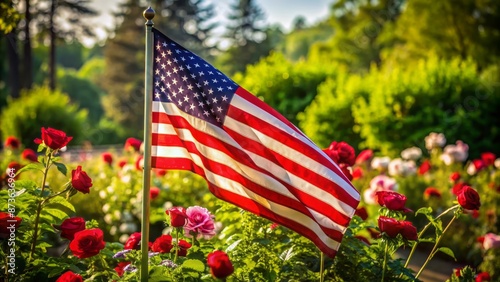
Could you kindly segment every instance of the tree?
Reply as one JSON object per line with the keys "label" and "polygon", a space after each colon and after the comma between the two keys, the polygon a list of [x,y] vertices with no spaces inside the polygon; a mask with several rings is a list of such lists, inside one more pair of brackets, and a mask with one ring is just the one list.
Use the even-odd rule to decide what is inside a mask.
{"label": "tree", "polygon": [[400,14],[403,6],[404,0],[385,0],[381,1],[361,0],[341,0],[335,2],[331,8],[331,14],[329,21],[335,31],[335,33],[331,40],[325,43],[319,43],[312,47],[311,55],[317,62],[336,61],[348,66],[353,71],[360,72],[367,71],[371,64],[381,65],[381,51],[385,48],[393,45],[397,41],[393,33],[394,25]]}
{"label": "tree", "polygon": [[225,37],[230,40],[233,46],[245,46],[250,42],[259,42],[264,40],[265,36],[263,23],[264,25],[265,16],[261,8],[256,3],[254,0],[236,0],[231,6],[232,10],[228,17],[231,23],[228,26],[228,30]]}
{"label": "tree", "polygon": [[441,1],[421,0],[409,1],[404,12],[398,22],[395,30],[397,35],[402,41],[393,51],[395,60],[401,61],[401,59],[408,61],[427,57],[434,54],[440,57],[450,59],[458,56],[463,60],[473,58],[481,68],[499,59],[500,53],[500,2],[492,0],[445,0]]}
{"label": "tree", "polygon": [[215,64],[219,68],[224,72],[229,75],[244,71],[247,65],[253,64],[257,62],[262,58],[267,56],[274,47],[282,40],[283,34],[279,27],[266,27],[264,24],[265,16],[263,12],[254,0],[236,0],[231,6],[231,11],[228,17],[230,22],[225,37],[231,45],[223,54],[218,57]]}
{"label": "tree", "polygon": [[[50,89],[54,90],[56,86],[56,42],[59,38],[67,41],[74,40],[82,35],[93,36],[93,32],[88,24],[84,20],[89,16],[93,16],[97,15],[97,12],[88,6],[89,2],[88,0],[50,0],[50,5],[48,10],[41,10],[38,16],[39,16],[38,23],[41,28],[41,35],[44,36],[44,30],[48,30],[48,38],[50,43],[49,56],[49,85]],[[68,20],[63,20],[64,24],[56,24],[57,19],[66,19]]]}

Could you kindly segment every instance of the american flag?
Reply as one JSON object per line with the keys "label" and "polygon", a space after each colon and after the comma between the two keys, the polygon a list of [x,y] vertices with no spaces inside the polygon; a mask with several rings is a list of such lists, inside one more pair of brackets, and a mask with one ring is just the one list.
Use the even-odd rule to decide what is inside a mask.
{"label": "american flag", "polygon": [[152,168],[191,170],[205,178],[212,193],[219,198],[295,231],[311,240],[323,252],[331,257],[335,256],[345,231],[359,202],[359,193],[332,160],[297,128],[276,111],[199,57],[170,39],[154,28],[153,73],[152,138]]}

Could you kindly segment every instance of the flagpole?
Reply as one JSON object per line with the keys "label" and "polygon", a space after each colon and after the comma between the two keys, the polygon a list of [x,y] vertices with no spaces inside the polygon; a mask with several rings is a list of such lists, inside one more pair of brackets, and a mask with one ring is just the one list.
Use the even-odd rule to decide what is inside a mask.
{"label": "flagpole", "polygon": [[144,116],[144,159],[143,182],[142,205],[141,245],[141,282],[147,282],[149,277],[148,257],[149,245],[149,224],[150,202],[151,161],[151,131],[152,79],[152,50],[153,52],[152,35],[153,19],[155,15],[155,11],[149,6],[143,13],[144,18],[146,19],[145,52],[145,93]]}

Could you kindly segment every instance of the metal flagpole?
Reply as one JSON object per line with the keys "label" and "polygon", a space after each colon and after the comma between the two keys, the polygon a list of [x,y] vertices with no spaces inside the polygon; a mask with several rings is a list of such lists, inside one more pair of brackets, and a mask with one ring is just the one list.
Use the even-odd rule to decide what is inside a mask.
{"label": "metal flagpole", "polygon": [[155,15],[155,11],[149,6],[143,13],[144,18],[146,19],[145,54],[145,89],[144,124],[144,158],[143,183],[142,206],[141,246],[141,282],[148,282],[149,271],[148,262],[149,225],[150,203],[150,194],[151,166],[151,137],[152,87],[152,58],[153,46],[152,35],[153,19]]}

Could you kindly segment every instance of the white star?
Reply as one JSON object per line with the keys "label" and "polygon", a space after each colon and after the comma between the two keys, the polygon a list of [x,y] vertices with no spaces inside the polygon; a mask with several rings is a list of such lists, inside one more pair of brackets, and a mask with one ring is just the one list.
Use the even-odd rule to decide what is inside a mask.
{"label": "white star", "polygon": [[189,97],[188,96],[184,96],[184,101],[188,102],[189,101]]}
{"label": "white star", "polygon": [[158,82],[160,81],[155,81],[155,86],[158,87],[160,83]]}
{"label": "white star", "polygon": [[195,107],[194,104],[190,104],[190,107],[188,107],[192,110],[194,110]]}
{"label": "white star", "polygon": [[190,84],[186,87],[190,90],[194,89],[192,88],[194,87]]}
{"label": "white star", "polygon": [[184,90],[182,86],[178,88],[179,93],[182,93]]}
{"label": "white star", "polygon": [[162,43],[163,47],[167,47],[167,43],[165,42]]}
{"label": "white star", "polygon": [[167,82],[166,84],[167,88],[171,89],[169,88],[171,88],[171,84]]}
{"label": "white star", "polygon": [[217,83],[218,82],[217,79],[212,79],[213,83]]}
{"label": "white star", "polygon": [[165,52],[162,52],[161,55],[164,59],[166,56]]}
{"label": "white star", "polygon": [[166,72],[166,73],[168,77],[170,77],[172,73],[169,71]]}
{"label": "white star", "polygon": [[172,54],[171,50],[167,50],[168,55],[171,55]]}
{"label": "white star", "polygon": [[204,85],[208,85],[210,83],[206,80],[204,81],[203,82]]}
{"label": "white star", "polygon": [[182,78],[183,81],[187,81],[188,77],[187,79],[187,76],[184,75]]}
{"label": "white star", "polygon": [[198,73],[200,74],[198,75],[203,76],[204,74],[204,72],[202,71]]}
{"label": "white star", "polygon": [[161,92],[165,92],[166,89],[162,86],[161,89],[160,87]]}
{"label": "white star", "polygon": [[185,67],[189,70],[192,68],[190,67],[192,66],[188,65]]}
{"label": "white star", "polygon": [[172,81],[172,82],[175,86],[177,84],[177,80],[174,78]]}
{"label": "white star", "polygon": [[217,103],[218,101],[216,97],[212,99],[213,103]]}
{"label": "white star", "polygon": [[175,66],[173,69],[174,74],[175,73],[179,72],[178,71],[178,70]]}
{"label": "white star", "polygon": [[222,96],[223,101],[227,101],[228,99],[226,95]]}
{"label": "white star", "polygon": [[209,116],[209,112],[205,110],[204,113],[204,115]]}
{"label": "white star", "polygon": [[211,89],[208,90],[208,91],[210,95],[213,94],[213,90]]}
{"label": "white star", "polygon": [[178,61],[175,57],[173,60],[176,64]]}
{"label": "white star", "polygon": [[222,112],[223,109],[221,107],[217,107],[217,111],[220,112]]}
{"label": "white star", "polygon": [[196,62],[194,66],[197,68],[199,67],[199,64],[197,63]]}
{"label": "white star", "polygon": [[167,60],[167,64],[170,66],[172,63],[170,60]]}
{"label": "white star", "polygon": [[163,82],[165,80],[165,76],[163,75],[160,76],[160,77]]}
{"label": "white star", "polygon": [[166,68],[166,65],[165,64],[161,64],[161,68],[164,69]]}
{"label": "white star", "polygon": [[198,104],[199,107],[204,107],[204,104],[201,100]]}
{"label": "white star", "polygon": [[160,93],[156,92],[155,93],[155,98],[159,99],[160,97]]}
{"label": "white star", "polygon": [[183,100],[179,100],[177,101],[179,105],[180,106],[181,106],[183,102],[181,101]]}
{"label": "white star", "polygon": [[218,87],[217,89],[220,93],[221,91],[222,93],[223,89],[222,87]]}

